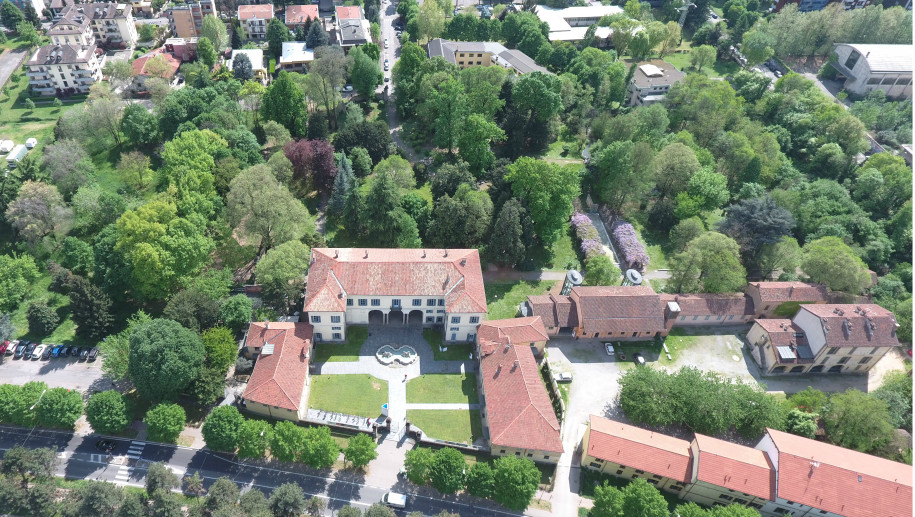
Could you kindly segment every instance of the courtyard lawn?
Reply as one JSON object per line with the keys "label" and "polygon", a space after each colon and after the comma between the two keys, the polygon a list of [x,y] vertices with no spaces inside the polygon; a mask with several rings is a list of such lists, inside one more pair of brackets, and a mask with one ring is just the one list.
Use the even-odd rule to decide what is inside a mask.
{"label": "courtyard lawn", "polygon": [[440,330],[432,329],[423,329],[423,338],[430,346],[434,355],[434,360],[439,361],[462,361],[469,360],[474,346],[470,344],[449,344],[444,351],[440,349],[443,343],[443,337]]}
{"label": "courtyard lawn", "polygon": [[470,444],[478,438],[482,437],[482,422],[479,410],[407,410],[407,420],[418,427],[430,437],[451,442]]}
{"label": "courtyard lawn", "polygon": [[388,382],[365,374],[352,374],[350,375],[316,375],[311,378],[311,383],[309,401],[310,408],[370,418],[377,418],[381,413],[381,405],[387,402],[388,396]]}
{"label": "courtyard lawn", "polygon": [[[734,74],[742,68],[734,60],[722,60],[718,59],[710,66],[704,66],[700,73],[712,78],[719,78]],[[674,53],[665,55],[664,60],[673,65],[685,74],[692,73],[696,73],[690,62],[689,52],[683,53]]]}
{"label": "courtyard lawn", "polygon": [[486,283],[485,287],[488,307],[488,320],[513,318],[517,315],[519,303],[527,299],[527,295],[544,295],[557,281],[518,281],[509,283]]}
{"label": "courtyard lawn", "polygon": [[463,376],[459,374],[424,374],[407,382],[407,403],[463,403],[474,404],[479,402],[476,378],[475,374],[467,374]]}
{"label": "courtyard lawn", "polygon": [[677,361],[681,354],[697,342],[697,336],[688,335],[683,328],[674,328],[665,339],[665,343],[668,349],[672,359],[668,360],[662,348],[659,352],[659,364],[669,366],[673,364]]}
{"label": "courtyard lawn", "polygon": [[358,361],[361,348],[368,336],[367,327],[361,326],[349,326],[347,329],[347,342],[343,343],[323,343],[315,344],[313,362],[351,362]]}

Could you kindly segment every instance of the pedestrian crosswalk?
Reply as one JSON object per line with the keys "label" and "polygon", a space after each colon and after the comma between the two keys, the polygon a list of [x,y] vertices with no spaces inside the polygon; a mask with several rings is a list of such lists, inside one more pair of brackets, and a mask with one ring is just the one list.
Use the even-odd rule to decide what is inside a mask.
{"label": "pedestrian crosswalk", "polygon": [[118,472],[115,477],[115,481],[124,483],[128,482],[137,462],[141,457],[146,444],[145,442],[137,441],[132,441],[128,449],[126,456],[127,460],[120,467]]}

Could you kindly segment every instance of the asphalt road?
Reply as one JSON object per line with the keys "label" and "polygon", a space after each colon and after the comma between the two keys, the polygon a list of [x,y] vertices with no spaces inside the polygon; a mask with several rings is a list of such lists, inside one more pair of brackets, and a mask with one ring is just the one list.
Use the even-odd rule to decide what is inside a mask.
{"label": "asphalt road", "polygon": [[[118,438],[110,438],[115,444],[109,455],[97,449],[96,444],[101,437],[96,435],[82,436],[71,433],[6,426],[0,426],[0,453],[18,445],[34,448],[47,447],[57,448],[59,460],[55,475],[71,479],[90,479],[112,482],[120,485],[143,487],[149,464],[158,461],[165,462],[180,477],[199,473],[208,488],[219,477],[227,476],[243,490],[258,488],[268,495],[275,487],[291,482],[298,484],[308,498],[315,495],[328,499],[328,515],[346,505],[352,505],[364,509],[381,499],[388,489],[360,483],[362,477],[340,472],[314,471],[303,466],[293,465],[294,470],[285,470],[286,465],[274,462],[240,463],[233,456],[169,445],[139,442]],[[417,510],[431,516],[445,510],[464,516],[521,515],[517,513],[477,507],[454,500],[454,495],[447,500],[418,493],[401,481],[394,489],[408,494],[407,510],[396,512],[401,516]]]}

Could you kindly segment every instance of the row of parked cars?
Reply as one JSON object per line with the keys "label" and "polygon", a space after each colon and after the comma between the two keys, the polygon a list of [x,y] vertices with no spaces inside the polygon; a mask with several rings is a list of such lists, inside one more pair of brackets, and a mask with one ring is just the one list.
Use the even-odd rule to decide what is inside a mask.
{"label": "row of parked cars", "polygon": [[82,361],[87,361],[91,362],[96,360],[99,352],[98,347],[58,345],[50,344],[41,344],[24,340],[13,340],[0,343],[0,355],[13,355],[13,359],[47,360],[51,358],[71,357],[75,357]]}

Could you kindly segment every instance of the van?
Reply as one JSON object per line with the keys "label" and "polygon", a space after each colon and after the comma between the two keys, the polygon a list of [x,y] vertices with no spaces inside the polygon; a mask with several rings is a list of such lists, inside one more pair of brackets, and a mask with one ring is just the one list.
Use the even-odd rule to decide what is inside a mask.
{"label": "van", "polygon": [[388,492],[383,496],[382,501],[385,505],[393,508],[404,509],[406,506],[406,495],[394,492]]}

